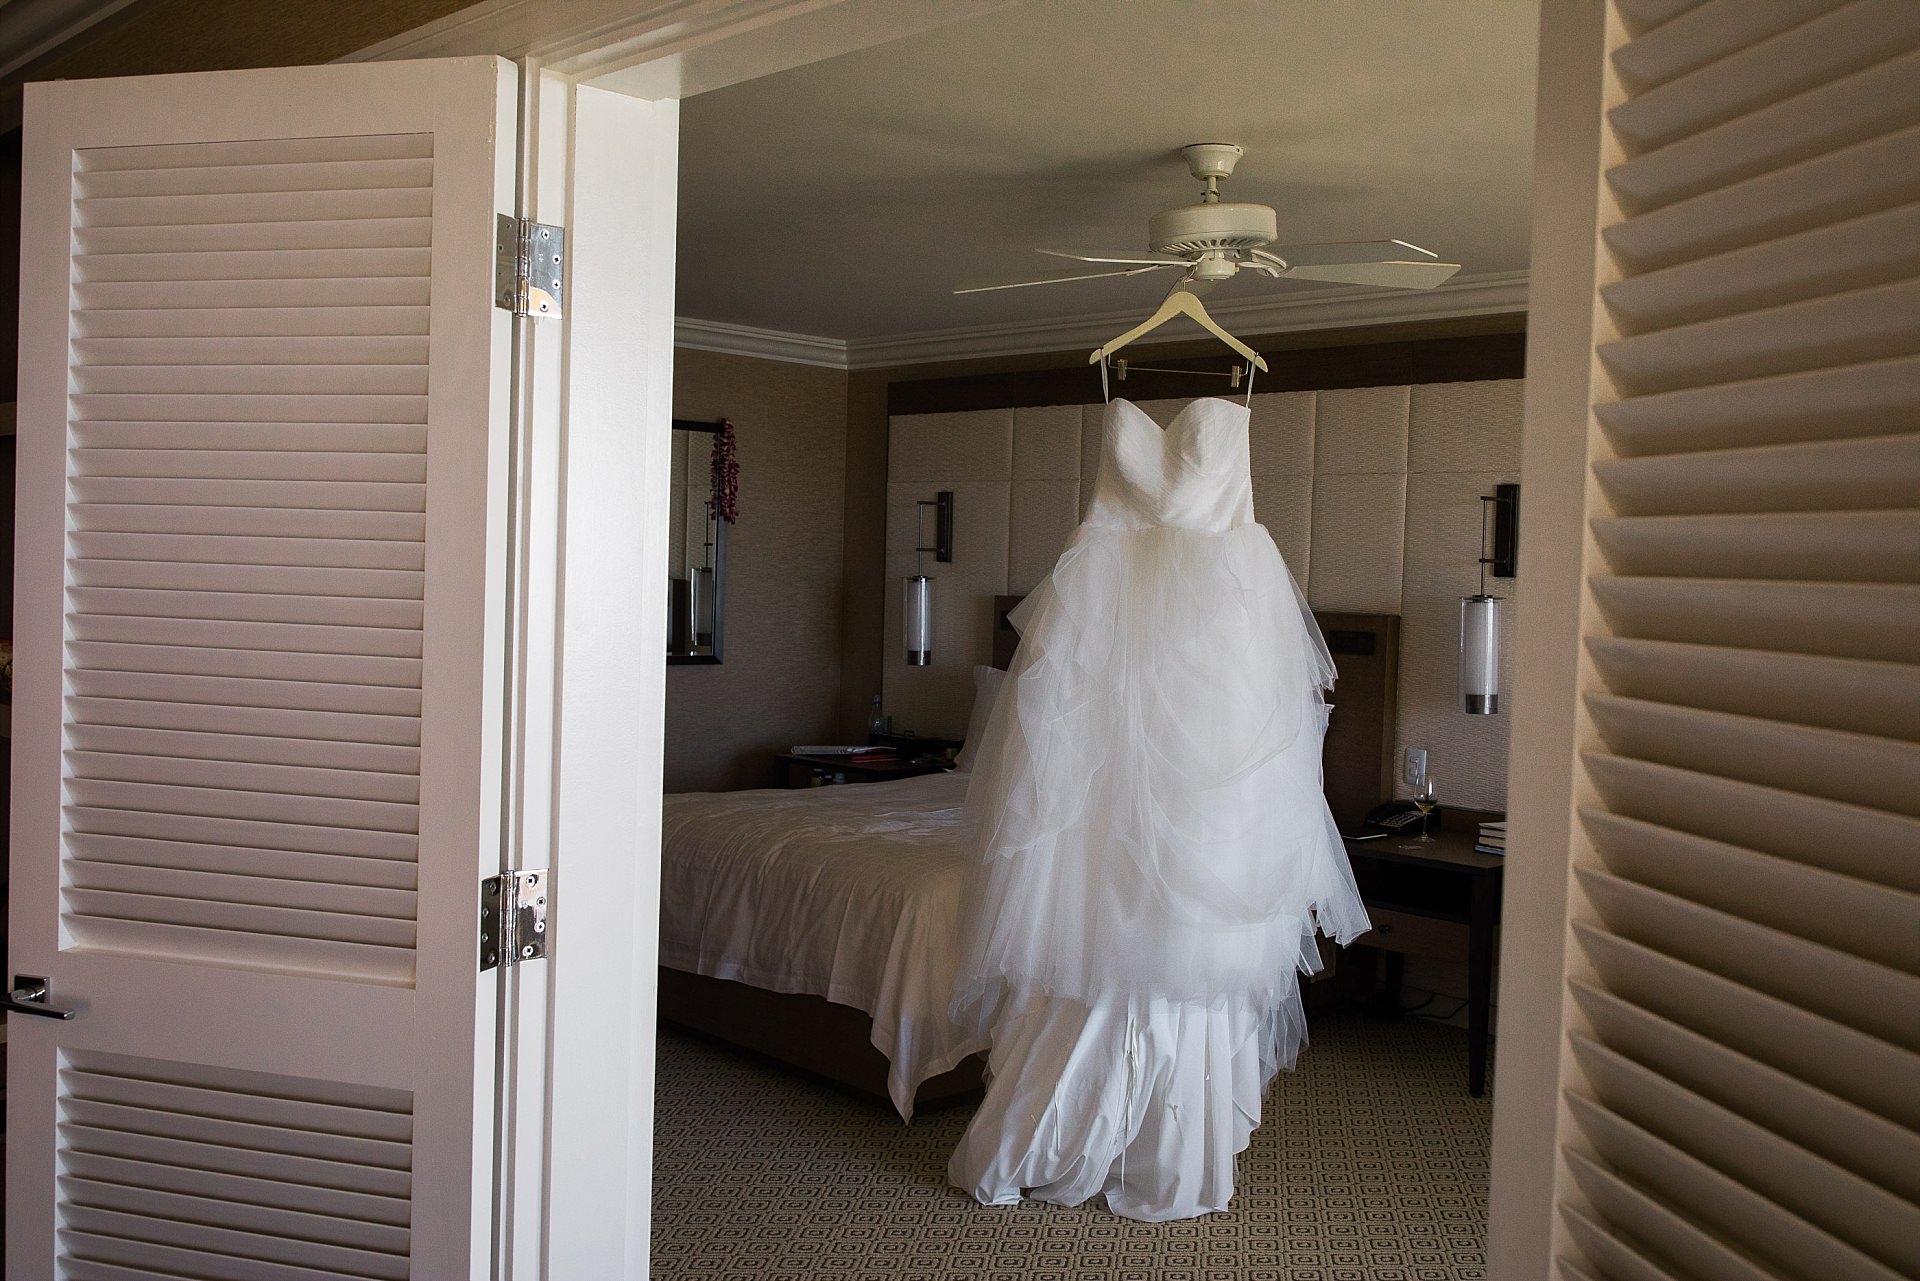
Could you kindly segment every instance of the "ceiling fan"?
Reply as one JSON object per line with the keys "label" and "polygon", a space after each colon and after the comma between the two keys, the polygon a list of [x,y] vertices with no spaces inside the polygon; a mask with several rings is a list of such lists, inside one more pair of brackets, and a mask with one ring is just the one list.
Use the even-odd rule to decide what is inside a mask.
{"label": "ceiling fan", "polygon": [[1231,175],[1244,149],[1231,143],[1198,143],[1181,148],[1191,174],[1205,186],[1200,203],[1163,211],[1150,219],[1147,252],[1082,253],[1042,249],[1041,254],[1097,265],[1100,269],[1072,268],[1038,275],[970,281],[953,289],[958,294],[1131,275],[1173,269],[1183,272],[1174,290],[1198,293],[1247,269],[1277,279],[1296,279],[1395,288],[1433,288],[1460,271],[1460,264],[1438,262],[1435,253],[1400,240],[1274,245],[1279,230],[1275,210],[1267,205],[1221,202],[1217,184]]}

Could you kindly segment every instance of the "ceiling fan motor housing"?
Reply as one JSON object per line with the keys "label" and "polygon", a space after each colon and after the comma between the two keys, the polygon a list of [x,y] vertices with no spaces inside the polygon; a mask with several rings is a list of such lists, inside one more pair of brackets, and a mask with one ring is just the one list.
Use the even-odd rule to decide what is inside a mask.
{"label": "ceiling fan motor housing", "polygon": [[1149,238],[1151,251],[1186,256],[1220,251],[1258,248],[1271,243],[1277,238],[1277,217],[1274,209],[1266,205],[1222,202],[1179,207],[1154,215],[1149,222]]}

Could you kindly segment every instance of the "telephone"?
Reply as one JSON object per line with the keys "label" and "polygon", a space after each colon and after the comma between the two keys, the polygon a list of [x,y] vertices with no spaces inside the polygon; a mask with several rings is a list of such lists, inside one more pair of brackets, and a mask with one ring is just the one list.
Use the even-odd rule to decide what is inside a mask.
{"label": "telephone", "polygon": [[[1368,831],[1399,835],[1413,835],[1423,830],[1423,817],[1416,805],[1410,800],[1389,800],[1377,806],[1364,817],[1362,827]],[[1438,810],[1432,816],[1432,826],[1437,826]]]}

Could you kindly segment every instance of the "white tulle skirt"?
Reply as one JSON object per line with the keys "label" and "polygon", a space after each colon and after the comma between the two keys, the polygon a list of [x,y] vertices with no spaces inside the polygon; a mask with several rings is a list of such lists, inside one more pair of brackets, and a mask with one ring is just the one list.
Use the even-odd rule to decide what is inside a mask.
{"label": "white tulle skirt", "polygon": [[949,1167],[954,1182],[987,1204],[1017,1200],[1023,1192],[1071,1205],[1103,1190],[1115,1212],[1145,1219],[1181,1218],[1225,1207],[1231,1194],[1233,1159],[1258,1123],[1261,1092],[1306,1040],[1298,976],[1319,969],[1316,930],[1345,943],[1369,924],[1321,789],[1320,756],[1333,666],[1305,604],[1264,527],[1247,524],[1225,532],[1081,527],[1050,577],[1013,614],[1023,640],[986,729],[967,799],[978,833],[954,1011],[993,1035],[988,1095]]}

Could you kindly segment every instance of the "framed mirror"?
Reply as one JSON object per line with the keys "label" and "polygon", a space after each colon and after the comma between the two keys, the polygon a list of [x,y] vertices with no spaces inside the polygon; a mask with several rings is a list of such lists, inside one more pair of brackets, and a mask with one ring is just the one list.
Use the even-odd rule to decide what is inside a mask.
{"label": "framed mirror", "polygon": [[717,664],[722,662],[727,522],[719,517],[713,452],[723,423],[675,419],[672,424],[671,481],[672,508],[669,546],[667,663],[672,664]]}

